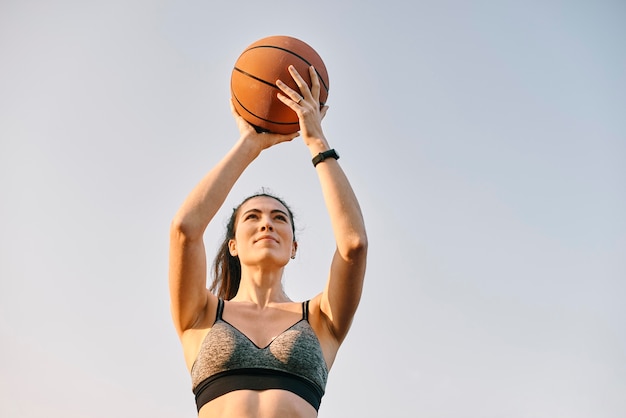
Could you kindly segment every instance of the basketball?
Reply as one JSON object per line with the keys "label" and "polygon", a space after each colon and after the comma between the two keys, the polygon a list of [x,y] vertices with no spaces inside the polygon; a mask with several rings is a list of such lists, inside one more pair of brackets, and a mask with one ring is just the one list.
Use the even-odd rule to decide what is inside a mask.
{"label": "basketball", "polygon": [[287,134],[296,132],[300,129],[297,114],[290,108],[278,99],[277,94],[282,91],[275,85],[278,78],[298,93],[299,89],[287,69],[292,64],[311,89],[311,83],[309,67],[314,66],[320,82],[320,102],[323,106],[328,97],[329,85],[327,70],[319,54],[310,46],[301,40],[287,36],[271,36],[259,40],[248,46],[237,59],[231,75],[231,96],[236,111],[259,132],[267,132]]}

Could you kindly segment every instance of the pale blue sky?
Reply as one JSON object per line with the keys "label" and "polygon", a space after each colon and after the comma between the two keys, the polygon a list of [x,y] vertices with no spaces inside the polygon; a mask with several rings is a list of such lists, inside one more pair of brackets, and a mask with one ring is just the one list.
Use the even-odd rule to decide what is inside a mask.
{"label": "pale blue sky", "polygon": [[[326,133],[361,200],[370,238],[370,259],[363,298],[351,332],[330,375],[319,417],[532,418],[621,418],[626,408],[626,55],[626,4],[619,1],[396,1],[239,2],[118,0],[72,1],[3,0],[0,7],[0,414],[6,418],[195,417],[191,384],[169,314],[167,279],[168,228],[171,217],[194,184],[220,159],[238,137],[229,109],[229,77],[234,61],[245,46],[262,37],[277,34],[296,36],[313,46],[325,60],[330,76],[329,112],[325,122]],[[298,258],[286,269],[285,286],[293,299],[307,299],[322,289],[333,246],[329,223],[306,148],[299,140],[265,152],[246,172],[205,236],[211,259],[230,208],[261,187],[269,187],[291,204],[297,215],[300,244]]]}

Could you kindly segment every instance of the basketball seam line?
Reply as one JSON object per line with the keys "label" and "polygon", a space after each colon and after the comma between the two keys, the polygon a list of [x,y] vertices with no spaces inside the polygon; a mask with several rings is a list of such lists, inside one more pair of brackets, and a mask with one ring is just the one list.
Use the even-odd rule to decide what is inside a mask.
{"label": "basketball seam line", "polygon": [[[313,65],[309,61],[300,55],[295,53],[292,51],[282,47],[271,45],[258,45],[248,49],[242,53],[242,55],[251,50],[261,48],[272,48],[281,50],[297,57],[307,64],[309,66]],[[328,93],[329,89],[325,82],[325,81],[319,72],[315,69],[318,78],[326,91]]]}
{"label": "basketball seam line", "polygon": [[277,86],[256,76],[253,75],[237,67],[234,67],[234,71],[235,70],[247,76],[265,84],[269,86],[278,90]]}
{"label": "basketball seam line", "polygon": [[[238,68],[239,67],[234,67],[234,69],[242,74],[269,86],[279,91],[281,90],[278,87],[271,83],[251,74]],[[325,102],[320,101],[320,105],[325,105]]]}
{"label": "basketball seam line", "polygon": [[249,114],[260,120],[274,124],[279,125],[294,125],[299,124],[299,121],[293,122],[281,122],[263,118],[250,111],[249,109],[245,107],[237,97],[238,96],[234,95],[235,100],[237,100],[237,103]]}

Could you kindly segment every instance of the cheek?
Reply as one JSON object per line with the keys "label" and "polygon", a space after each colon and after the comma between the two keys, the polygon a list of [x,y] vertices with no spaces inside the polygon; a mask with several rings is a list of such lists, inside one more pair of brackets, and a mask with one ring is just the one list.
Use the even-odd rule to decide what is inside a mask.
{"label": "cheek", "polygon": [[236,224],[234,232],[234,236],[236,240],[238,237],[242,237],[249,233],[250,225],[251,224],[243,222]]}
{"label": "cheek", "polygon": [[294,234],[291,228],[291,226],[288,226],[284,228],[283,235],[288,242],[290,242],[290,243],[294,241]]}

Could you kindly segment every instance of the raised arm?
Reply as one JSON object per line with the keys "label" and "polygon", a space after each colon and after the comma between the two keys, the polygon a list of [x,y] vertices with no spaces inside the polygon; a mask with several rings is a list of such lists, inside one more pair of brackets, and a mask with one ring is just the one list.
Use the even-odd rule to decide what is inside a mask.
{"label": "raised arm", "polygon": [[170,231],[170,256],[169,279],[172,318],[179,336],[192,327],[211,306],[207,306],[215,299],[207,289],[207,263],[203,237],[206,228],[224,202],[228,194],[237,180],[249,164],[265,149],[275,144],[293,139],[297,134],[285,135],[259,134],[233,110],[231,103],[231,109],[239,127],[241,137],[227,154],[199,183],[187,197],[172,221]]}
{"label": "raised arm", "polygon": [[[329,158],[316,166],[325,202],[330,218],[336,243],[336,249],[331,264],[328,281],[324,290],[318,298],[319,304],[313,303],[313,308],[319,306],[320,312],[333,336],[339,345],[345,338],[360,300],[366,267],[367,245],[367,237],[363,218],[358,201],[348,180],[337,160]],[[295,69],[290,69],[292,76],[300,88],[303,98],[300,102],[293,100],[292,91],[282,82],[277,85],[286,93],[280,99],[292,108],[299,116],[302,137],[310,152],[312,157],[330,149],[321,127],[321,120],[328,108],[319,109],[319,81],[315,72],[311,67],[310,72],[312,87],[310,91]]]}

